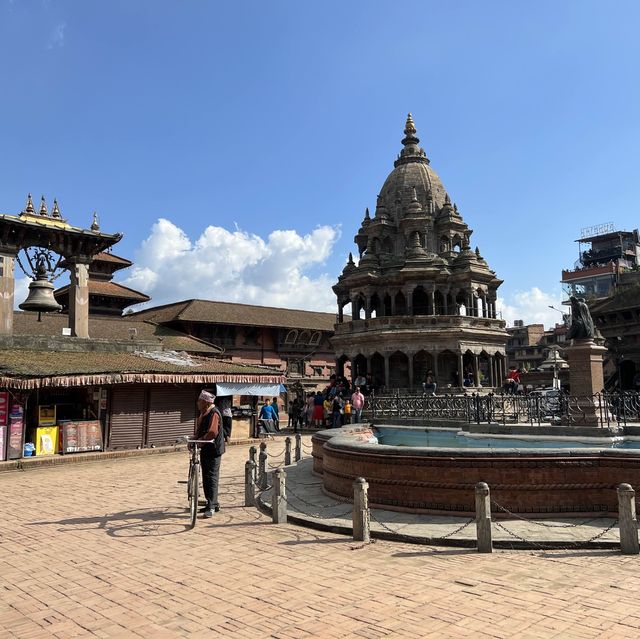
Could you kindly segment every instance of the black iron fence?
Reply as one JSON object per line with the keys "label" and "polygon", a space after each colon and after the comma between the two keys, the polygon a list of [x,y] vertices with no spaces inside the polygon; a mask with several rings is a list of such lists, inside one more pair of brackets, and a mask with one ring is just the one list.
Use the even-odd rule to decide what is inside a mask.
{"label": "black iron fence", "polygon": [[527,424],[531,425],[556,424],[609,427],[640,422],[640,393],[633,392],[596,394],[592,396],[570,396],[560,392],[544,394],[516,395],[505,394],[431,395],[404,393],[398,391],[394,394],[371,396],[368,403],[368,415],[377,421],[392,418],[405,419],[466,421],[472,423]]}

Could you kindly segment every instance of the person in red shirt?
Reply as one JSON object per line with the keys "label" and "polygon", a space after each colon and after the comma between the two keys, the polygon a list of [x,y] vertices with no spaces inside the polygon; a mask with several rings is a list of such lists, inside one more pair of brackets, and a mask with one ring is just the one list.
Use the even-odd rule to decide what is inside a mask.
{"label": "person in red shirt", "polygon": [[520,375],[519,371],[515,366],[511,366],[509,372],[507,379],[507,392],[510,394],[516,394],[518,387],[520,383]]}

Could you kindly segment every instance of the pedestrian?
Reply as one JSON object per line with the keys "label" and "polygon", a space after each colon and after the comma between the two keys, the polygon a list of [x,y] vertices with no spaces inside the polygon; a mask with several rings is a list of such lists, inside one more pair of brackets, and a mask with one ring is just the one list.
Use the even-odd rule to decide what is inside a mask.
{"label": "pedestrian", "polygon": [[318,390],[313,398],[313,411],[312,418],[314,425],[318,428],[322,427],[324,418],[324,400],[321,392]]}
{"label": "pedestrian", "polygon": [[275,429],[275,413],[273,408],[270,403],[270,399],[267,398],[259,413],[259,419],[263,422],[265,430],[268,433]]}
{"label": "pedestrian", "polygon": [[215,396],[210,392],[203,390],[200,394],[197,402],[199,413],[196,424],[195,438],[201,440],[210,440],[210,443],[203,444],[200,449],[200,455],[203,487],[206,500],[206,506],[200,510],[205,518],[211,518],[214,512],[218,512],[220,508],[218,497],[219,481],[221,458],[225,451],[225,440],[221,412],[214,406]]}
{"label": "pedestrian", "polygon": [[355,390],[351,397],[351,405],[352,423],[361,423],[362,419],[362,412],[364,407],[365,401],[365,397],[361,392],[359,386],[356,386]]}
{"label": "pedestrian", "polygon": [[276,431],[280,431],[279,422],[279,414],[278,401],[278,397],[274,397],[273,400],[272,405],[271,403],[275,416],[275,420],[274,424]]}
{"label": "pedestrian", "polygon": [[435,395],[437,386],[432,370],[428,370],[425,377],[425,381],[423,384],[423,390],[426,394],[431,395]]}
{"label": "pedestrian", "polygon": [[347,398],[345,402],[344,408],[343,421],[343,425],[351,423],[352,411],[351,403],[349,398]]}
{"label": "pedestrian", "polygon": [[342,401],[339,395],[336,395],[333,400],[332,404],[331,413],[331,428],[340,428],[342,420],[343,408]]}

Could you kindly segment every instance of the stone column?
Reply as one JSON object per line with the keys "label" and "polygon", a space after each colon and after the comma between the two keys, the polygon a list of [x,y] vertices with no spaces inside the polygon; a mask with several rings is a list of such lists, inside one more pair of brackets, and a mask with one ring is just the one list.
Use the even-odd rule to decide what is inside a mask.
{"label": "stone column", "polygon": [[430,293],[431,313],[429,314],[433,315],[436,315],[435,291],[436,290],[431,290]]}
{"label": "stone column", "polygon": [[414,385],[414,378],[413,357],[413,353],[407,353],[408,363],[408,369],[409,389],[413,391]]}
{"label": "stone column", "polygon": [[88,278],[88,263],[76,261],[70,264],[69,309],[69,326],[74,337],[89,339],[89,301]]}
{"label": "stone column", "polygon": [[13,335],[14,292],[15,288],[14,265],[16,255],[8,252],[2,252],[0,255],[0,335]]}
{"label": "stone column", "polygon": [[343,311],[343,306],[340,304],[338,304],[338,323],[342,323],[344,318]]}
{"label": "stone column", "polygon": [[390,373],[389,368],[390,368],[390,364],[389,360],[390,356],[387,352],[384,355],[384,361],[385,383],[385,388],[389,388]]}
{"label": "stone column", "polygon": [[463,383],[464,379],[464,366],[463,355],[461,352],[458,356],[458,383],[461,388],[465,385]]}
{"label": "stone column", "polygon": [[396,294],[391,294],[390,292],[391,302],[391,315],[394,316],[396,315]]}
{"label": "stone column", "polygon": [[474,382],[474,386],[479,387],[480,387],[479,372],[479,357],[477,354],[473,354],[473,366]]}
{"label": "stone column", "polygon": [[448,303],[447,299],[448,297],[448,293],[446,292],[442,293],[441,291],[443,298],[443,315],[448,315]]}
{"label": "stone column", "polygon": [[495,386],[495,375],[494,364],[495,364],[493,355],[489,355],[489,374],[490,378],[489,379],[490,385],[493,389]]}
{"label": "stone column", "polygon": [[406,301],[407,315],[409,316],[413,316],[413,289],[405,289],[405,293],[404,291]]}
{"label": "stone column", "polygon": [[436,351],[431,354],[432,355],[433,371],[434,380],[436,381],[436,384],[438,384],[439,380],[438,357],[438,352]]}

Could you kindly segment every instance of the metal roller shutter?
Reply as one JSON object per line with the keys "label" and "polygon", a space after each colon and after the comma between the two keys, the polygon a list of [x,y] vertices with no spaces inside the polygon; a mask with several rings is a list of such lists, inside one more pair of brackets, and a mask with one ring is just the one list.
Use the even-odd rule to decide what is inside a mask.
{"label": "metal roller shutter", "polygon": [[113,449],[124,448],[134,449],[143,446],[144,422],[145,390],[144,386],[116,387],[112,392],[110,425],[109,448]]}
{"label": "metal roller shutter", "polygon": [[147,444],[157,446],[173,444],[179,438],[186,435],[193,436],[196,414],[196,389],[192,386],[183,385],[177,386],[168,385],[164,386],[152,386],[150,391]]}

